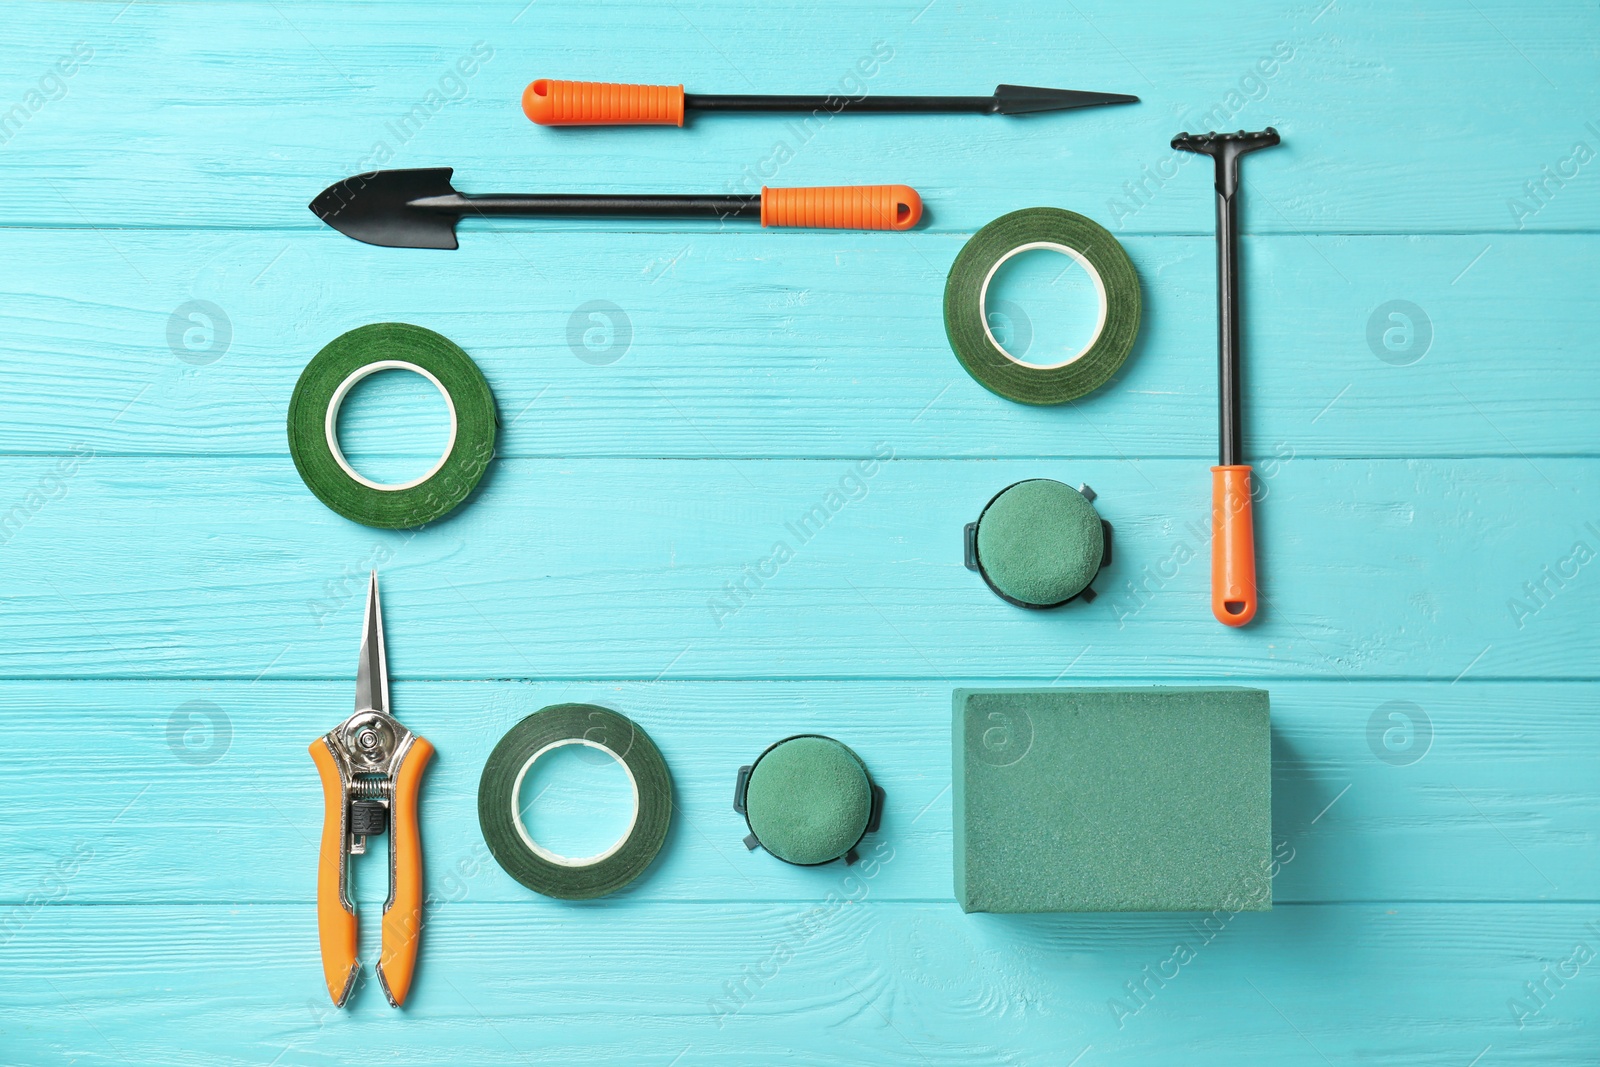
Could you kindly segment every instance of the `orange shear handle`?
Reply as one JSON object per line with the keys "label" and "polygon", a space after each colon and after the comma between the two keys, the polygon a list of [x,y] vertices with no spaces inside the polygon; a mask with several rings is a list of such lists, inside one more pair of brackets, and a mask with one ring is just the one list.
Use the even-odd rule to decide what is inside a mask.
{"label": "orange shear handle", "polygon": [[346,892],[344,853],[346,799],[338,765],[324,738],[311,743],[309,750],[322,782],[325,809],[317,879],[317,911],[322,963],[327,987],[334,1004],[343,1007],[353,989],[359,972],[357,917]]}
{"label": "orange shear handle", "polygon": [[1252,512],[1251,469],[1248,465],[1213,466],[1213,516],[1212,606],[1215,617],[1225,625],[1239,627],[1249,623],[1256,614],[1258,603]]}
{"label": "orange shear handle", "polygon": [[422,856],[418,816],[418,805],[421,777],[434,751],[433,745],[421,737],[415,737],[395,773],[394,792],[390,809],[391,889],[382,920],[382,944],[377,976],[390,1004],[396,1008],[403,1005],[412,983],[423,918]]}

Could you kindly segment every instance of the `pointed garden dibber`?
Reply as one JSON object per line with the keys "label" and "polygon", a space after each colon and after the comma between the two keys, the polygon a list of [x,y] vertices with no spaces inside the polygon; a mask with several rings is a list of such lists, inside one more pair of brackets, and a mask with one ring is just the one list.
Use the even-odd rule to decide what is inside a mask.
{"label": "pointed garden dibber", "polygon": [[1016,115],[1140,102],[1132,95],[1001,84],[990,96],[908,95],[723,95],[687,94],[681,85],[646,85],[568,81],[539,78],[528,85],[521,98],[525,115],[536,124],[551,126],[609,125],[684,125],[686,111],[754,112],[885,113],[956,113]]}

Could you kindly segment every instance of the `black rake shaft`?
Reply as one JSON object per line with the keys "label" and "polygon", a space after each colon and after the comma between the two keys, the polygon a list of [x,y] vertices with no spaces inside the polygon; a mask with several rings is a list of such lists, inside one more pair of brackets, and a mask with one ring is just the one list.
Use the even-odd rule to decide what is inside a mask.
{"label": "black rake shaft", "polygon": [[1239,184],[1239,159],[1246,153],[1280,144],[1278,131],[1270,127],[1262,131],[1195,135],[1183,132],[1172,140],[1172,148],[1213,156],[1215,167],[1217,264],[1218,268],[1219,425],[1219,466],[1233,466],[1241,463],[1242,445],[1239,323],[1238,218],[1235,202]]}

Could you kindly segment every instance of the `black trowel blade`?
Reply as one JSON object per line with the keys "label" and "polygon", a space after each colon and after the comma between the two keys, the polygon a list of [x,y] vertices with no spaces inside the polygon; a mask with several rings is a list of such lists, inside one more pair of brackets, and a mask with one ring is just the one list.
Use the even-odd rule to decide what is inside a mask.
{"label": "black trowel blade", "polygon": [[450,183],[453,168],[426,168],[378,171],[355,175],[328,187],[308,205],[322,221],[347,236],[372,245],[392,247],[456,249],[458,245],[454,229],[459,216],[445,212],[417,209],[412,203],[423,198],[452,196],[455,192]]}

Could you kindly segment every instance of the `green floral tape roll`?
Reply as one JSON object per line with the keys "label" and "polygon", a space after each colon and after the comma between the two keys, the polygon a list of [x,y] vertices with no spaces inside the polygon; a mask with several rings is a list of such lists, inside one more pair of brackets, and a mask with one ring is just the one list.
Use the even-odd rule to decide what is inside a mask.
{"label": "green floral tape roll", "polygon": [[[487,846],[503,869],[525,886],[547,896],[572,900],[588,899],[613,893],[635,880],[649,867],[666,839],[672,807],[671,779],[666,763],[650,737],[632,721],[617,713],[592,704],[559,704],[542,709],[519,722],[497,744],[487,760],[479,783],[478,810],[480,825]],[[519,796],[524,779],[537,760],[554,749],[569,745],[584,745],[610,754],[625,768],[633,791],[633,816],[625,833],[609,848],[593,856],[575,858],[559,855],[536,842],[523,823]]]}
{"label": "green floral tape roll", "polygon": [[[420,526],[444,516],[460,504],[479,483],[493,455],[497,426],[494,397],[480,369],[462,349],[438,333],[405,323],[379,323],[356,328],[336,338],[317,353],[301,373],[289,405],[287,429],[291,455],[304,482],[323,503],[346,518],[370,526],[395,529]],[[353,470],[338,444],[337,423],[340,406],[351,389],[368,375],[390,369],[406,369],[427,378],[444,397],[450,416],[450,439],[442,456],[424,476],[401,484],[379,484]]]}
{"label": "green floral tape roll", "polygon": [[[958,254],[948,277],[944,300],[945,329],[953,350],[967,372],[984,387],[1009,400],[1036,405],[1052,405],[1074,400],[1104,385],[1125,361],[1137,336],[1141,313],[1141,295],[1137,274],[1125,250],[1110,232],[1083,215],[1056,208],[1032,208],[1005,214],[979,229]],[[985,306],[988,288],[1000,266],[1014,256],[1033,249],[1047,249],[1068,255],[1081,265],[1094,283],[1099,300],[1098,320],[1090,343],[1069,359],[1049,365],[1027,363],[1005,350],[991,331]]]}

